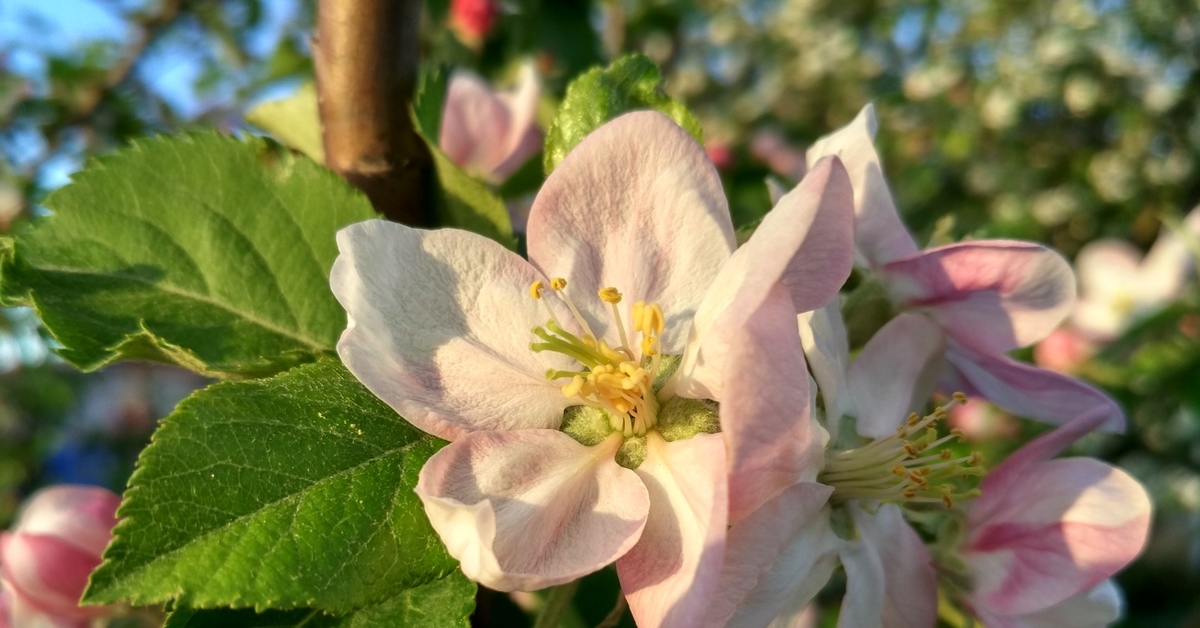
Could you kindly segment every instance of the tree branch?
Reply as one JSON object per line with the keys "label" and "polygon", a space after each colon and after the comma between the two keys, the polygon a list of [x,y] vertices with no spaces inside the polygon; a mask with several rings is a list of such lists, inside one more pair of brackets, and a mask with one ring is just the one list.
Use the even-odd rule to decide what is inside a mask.
{"label": "tree branch", "polygon": [[376,209],[392,220],[412,225],[426,225],[430,223],[429,198],[431,155],[413,127],[410,108],[417,80],[419,56],[418,40],[422,3],[418,0],[319,0],[316,35],[313,52],[326,165],[367,194]]}

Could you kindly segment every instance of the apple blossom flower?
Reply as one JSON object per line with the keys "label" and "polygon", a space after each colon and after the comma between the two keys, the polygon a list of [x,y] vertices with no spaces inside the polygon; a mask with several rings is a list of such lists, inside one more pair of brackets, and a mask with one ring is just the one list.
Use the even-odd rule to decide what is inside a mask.
{"label": "apple blossom flower", "polygon": [[1130,243],[1108,239],[1094,241],[1083,247],[1075,259],[1080,281],[1080,298],[1070,320],[1073,326],[1096,341],[1107,342],[1116,338],[1134,321],[1162,307],[1179,296],[1189,275],[1195,270],[1194,254],[1186,241],[1187,237],[1200,238],[1200,207],[1192,210],[1182,223],[1182,234],[1166,228],[1144,258]]}
{"label": "apple blossom flower", "polygon": [[102,554],[111,538],[111,531],[116,522],[115,512],[120,502],[119,496],[103,488],[72,485],[57,485],[38,491],[25,502],[11,531],[0,534],[0,579],[8,596],[13,626],[68,628],[87,626],[89,619],[106,614],[107,609],[77,605],[91,573],[100,563]]}
{"label": "apple blossom flower", "polygon": [[1056,454],[1100,423],[1105,417],[1092,412],[1030,442],[992,470],[981,484],[981,496],[969,505],[966,533],[958,558],[940,571],[965,590],[962,601],[987,627],[1030,628],[1041,626],[1067,626],[1090,627],[1106,625],[1120,616],[1121,597],[1110,577],[1131,562],[1144,549],[1150,525],[1151,502],[1144,488],[1124,471],[1092,458],[1053,458]]}
{"label": "apple blossom flower", "polygon": [[[923,344],[924,329],[937,326],[930,318],[913,313],[901,314],[896,325],[872,338],[852,362],[838,303],[801,315],[801,336],[812,349],[807,354],[825,403],[825,423],[807,419],[808,440],[827,443],[823,456],[806,455],[807,467],[800,481],[732,526],[729,532],[720,594],[710,612],[710,625],[760,626],[787,618],[811,602],[839,562],[846,571],[847,591],[838,625],[858,628],[878,626],[933,626],[937,615],[936,577],[931,556],[920,536],[906,522],[900,505],[929,503],[952,507],[959,501],[975,497],[977,492],[961,479],[982,475],[978,454],[959,456],[942,446],[963,436],[956,429],[943,436],[935,427],[947,418],[948,404],[921,418],[910,410],[925,403],[917,396],[940,355],[940,346]],[[791,363],[772,361],[772,366],[793,373],[793,385],[804,391],[804,357],[795,357]],[[854,431],[842,431],[842,416],[854,418]],[[774,388],[776,398],[787,391],[787,383]],[[794,410],[780,407],[777,412],[795,414]],[[966,400],[958,393],[956,403]]]}
{"label": "apple blossom flower", "polygon": [[890,300],[900,311],[919,313],[937,323],[924,329],[922,342],[943,347],[944,359],[937,388],[943,392],[958,391],[985,398],[1016,414],[1059,424],[1099,406],[1107,409],[1108,417],[1100,429],[1123,430],[1125,417],[1115,402],[1098,390],[1076,379],[1011,359],[1006,352],[1033,344],[1047,335],[1070,313],[1075,296],[1075,279],[1069,264],[1060,255],[1038,244],[1008,240],[978,240],[920,250],[898,216],[884,177],[872,139],[877,127],[873,107],[868,104],[849,125],[818,141],[806,154],[810,164],[827,155],[839,155],[848,169],[855,192],[856,229],[856,259],[880,280]]}
{"label": "apple blossom flower", "polygon": [[416,488],[432,524],[469,578],[498,590],[531,590],[568,582],[614,562],[632,612],[641,625],[692,626],[700,622],[717,585],[728,524],[791,487],[806,464],[805,452],[821,449],[779,404],[809,409],[807,382],[772,395],[775,383],[794,374],[767,364],[781,345],[804,366],[795,324],[796,312],[820,307],[836,296],[852,265],[852,193],[840,160],[825,160],[764,219],[764,228],[736,252],[728,209],[716,171],[699,144],[670,120],[657,112],[634,112],[605,124],[583,140],[547,179],[530,210],[527,261],[478,235],[452,229],[425,231],[373,220],[342,229],[330,286],[348,314],[348,326],[338,345],[339,356],[360,381],[416,427],[451,442],[426,462]]}
{"label": "apple blossom flower", "polygon": [[466,171],[491,183],[500,183],[542,149],[542,135],[536,124],[536,116],[540,93],[540,82],[532,63],[521,66],[516,89],[510,92],[496,92],[483,78],[464,70],[458,70],[452,75],[446,96],[438,144],[447,157]]}

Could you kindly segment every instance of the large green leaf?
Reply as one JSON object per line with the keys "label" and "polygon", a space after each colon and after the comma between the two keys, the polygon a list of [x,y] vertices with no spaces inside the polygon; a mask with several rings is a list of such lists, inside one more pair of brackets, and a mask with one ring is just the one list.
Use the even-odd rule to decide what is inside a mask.
{"label": "large green leaf", "polygon": [[217,384],[188,398],[162,424],[142,454],[118,514],[122,518],[103,563],[93,575],[85,597],[88,602],[150,604],[174,600],[187,607],[308,608],[341,614],[389,599],[401,591],[443,577],[456,567],[431,528],[413,488],[422,464],[445,443],[412,427],[362,386],[340,363],[327,359],[269,379]]}
{"label": "large green leaf", "polygon": [[174,611],[163,628],[367,628],[371,627],[392,628],[468,628],[470,615],[473,611],[476,587],[459,572],[455,572],[446,578],[405,591],[395,597],[344,615],[331,615],[309,609],[255,611],[251,609],[222,609],[200,610],[185,608]]}
{"label": "large green leaf", "polygon": [[63,358],[87,371],[119,359],[150,359],[174,362],[209,375],[268,375],[311,360],[333,349],[345,323],[345,314],[328,289],[328,275],[337,251],[334,235],[340,227],[375,216],[368,201],[330,172],[263,139],[243,141],[213,133],[148,139],[91,164],[70,184],[51,194],[45,203],[55,213],[3,243],[2,292],[6,304],[31,304],[60,344]]}
{"label": "large green leaf", "polygon": [[249,110],[245,117],[246,121],[270,133],[285,144],[302,152],[318,163],[324,163],[323,144],[319,119],[317,94],[314,84],[310,82],[304,84],[293,93],[283,98],[262,103]]}
{"label": "large green leaf", "polygon": [[606,68],[594,68],[578,77],[570,84],[547,136],[544,157],[544,169],[548,175],[584,137],[603,124],[624,113],[642,109],[654,109],[670,117],[700,142],[702,137],[700,124],[684,105],[665,94],[662,89],[662,79],[658,69],[647,57],[639,54],[626,56],[616,60]]}

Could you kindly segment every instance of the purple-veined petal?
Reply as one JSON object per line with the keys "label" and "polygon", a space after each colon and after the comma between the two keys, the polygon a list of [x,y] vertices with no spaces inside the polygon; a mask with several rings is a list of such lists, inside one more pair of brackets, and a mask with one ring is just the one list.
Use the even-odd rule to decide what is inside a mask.
{"label": "purple-veined petal", "polygon": [[654,431],[646,435],[648,456],[637,471],[650,493],[650,513],[639,543],[617,561],[617,572],[632,614],[638,625],[688,628],[698,625],[706,616],[706,608],[716,591],[724,555],[727,515],[727,494],[724,470],[725,446],[719,434],[702,434],[688,439],[666,442]]}
{"label": "purple-veined petal", "polygon": [[854,192],[856,252],[868,266],[879,266],[898,258],[917,253],[917,245],[900,219],[888,188],[873,141],[878,126],[873,105],[868,103],[848,125],[817,141],[807,152],[807,162],[810,167],[824,157],[834,155],[840,157],[847,169]]}
{"label": "purple-veined petal", "polygon": [[[847,626],[879,625],[888,628],[905,628],[911,626],[932,626],[936,623],[938,598],[935,573],[932,558],[923,541],[904,519],[899,507],[893,504],[882,504],[874,514],[852,502],[849,509],[865,550],[875,555],[884,575],[882,595],[883,605],[879,617],[863,617],[868,623],[846,623]],[[873,571],[874,559],[867,559],[869,564],[862,562],[847,569],[849,588],[843,606],[863,604],[861,595],[873,595],[874,579],[878,574]],[[853,596],[852,570],[867,576],[868,585],[858,588]]]}
{"label": "purple-veined petal", "polygon": [[530,283],[544,279],[529,263],[488,238],[456,230],[422,231],[375,219],[344,228],[337,235],[340,252],[330,276],[333,292],[348,314],[348,326],[337,346],[344,364],[364,385],[414,425],[431,434],[452,441],[470,431],[557,427],[568,402],[557,385],[545,379],[546,369],[572,369],[574,362],[556,353],[533,353],[528,346],[536,339],[529,330],[547,321],[546,304],[555,307],[561,321],[566,311],[550,298],[543,304],[529,296]]}
{"label": "purple-veined petal", "polygon": [[729,518],[732,525],[798,481],[814,481],[823,463],[825,438],[811,411],[812,401],[803,353],[792,303],[782,285],[778,286],[734,336],[726,360],[720,419],[728,451],[729,479]]}
{"label": "purple-veined petal", "polygon": [[1019,484],[1005,479],[981,484],[982,494],[972,506],[966,552],[975,587],[971,605],[1002,615],[1021,615],[1043,610],[1093,588],[1132,561],[1144,547],[1149,528],[1151,505],[1148,495],[1138,482],[1119,469],[1090,458],[1069,458],[1043,461],[1018,467],[1024,481]]}
{"label": "purple-veined petal", "polygon": [[1075,596],[1044,610],[1025,615],[997,615],[984,611],[978,611],[978,618],[989,628],[1093,628],[1110,625],[1121,617],[1124,605],[1123,597],[1120,590],[1112,580],[1108,579],[1090,590]]}
{"label": "purple-veined petal", "polygon": [[749,241],[736,252],[713,282],[697,312],[680,369],[679,394],[690,397],[721,398],[720,379],[731,338],[778,283],[786,287],[796,313],[820,308],[835,298],[852,269],[853,241],[852,193],[844,169],[836,158],[818,164],[795,189],[788,193],[764,219]]}
{"label": "purple-veined petal", "polygon": [[849,403],[857,419],[857,430],[860,435],[880,439],[893,434],[909,413],[923,407],[934,390],[944,363],[945,344],[943,330],[925,314],[906,312],[891,320],[871,338],[850,366],[847,379]]}
{"label": "purple-veined petal", "polygon": [[645,111],[625,114],[601,126],[579,143],[549,176],[535,200],[527,227],[529,259],[548,276],[568,279],[567,290],[597,335],[615,340],[616,334],[610,331],[611,307],[595,296],[601,287],[615,287],[625,296],[620,306],[625,321],[637,300],[661,305],[667,327],[662,339],[664,353],[681,354],[689,325],[704,294],[736,246],[731,221],[719,176],[700,145],[681,128],[661,113]]}
{"label": "purple-veined petal", "polygon": [[704,626],[761,627],[779,617],[788,615],[806,606],[829,579],[836,565],[837,548],[840,542],[829,527],[830,510],[825,506],[833,488],[817,483],[799,483],[789,488],[730,528],[727,539],[726,552],[720,583]]}
{"label": "purple-veined petal", "polygon": [[1112,399],[1092,386],[1071,377],[1014,360],[1003,355],[981,353],[948,337],[946,357],[959,383],[964,384],[962,391],[970,396],[979,395],[1015,414],[1052,423],[1061,424],[1083,415],[1098,411],[1106,415],[1099,429],[1117,432],[1125,430],[1124,414]]}
{"label": "purple-veined petal", "polygon": [[593,447],[585,447],[562,432],[534,429],[503,432],[473,432],[447,446],[430,458],[422,469],[416,491],[433,526],[468,578],[500,591],[534,590],[568,582],[600,569],[625,554],[636,544],[647,521],[650,505],[648,492],[637,474],[616,464],[614,455],[622,440],[616,435]]}
{"label": "purple-veined petal", "polygon": [[879,270],[894,300],[904,305],[927,310],[959,341],[985,351],[1000,353],[1029,345],[1046,336],[1069,314],[1074,303],[1076,288],[1074,274],[1069,264],[1058,253],[1038,244],[1005,240],[981,240],[943,246],[890,262]]}

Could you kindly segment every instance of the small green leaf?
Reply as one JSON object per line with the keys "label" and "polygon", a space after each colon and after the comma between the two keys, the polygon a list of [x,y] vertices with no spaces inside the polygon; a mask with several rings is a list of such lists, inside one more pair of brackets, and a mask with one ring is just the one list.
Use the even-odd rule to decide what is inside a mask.
{"label": "small green leaf", "polygon": [[430,142],[429,147],[433,157],[441,193],[436,215],[440,224],[464,229],[490,238],[511,249],[516,249],[516,240],[513,236],[511,219],[504,202],[482,183],[464,172],[455,164],[435,145]]}
{"label": "small green leaf", "polygon": [[270,610],[259,613],[251,609],[221,609],[201,610],[186,608],[174,610],[163,628],[449,628],[469,626],[469,617],[473,611],[476,586],[457,571],[446,578],[408,590],[395,597],[344,615],[330,615],[312,609]]}
{"label": "small green leaf", "polygon": [[271,134],[284,144],[302,152],[318,163],[324,163],[323,144],[319,119],[317,94],[314,83],[304,83],[295,93],[284,98],[263,103],[249,110],[245,116],[246,121]]}
{"label": "small green leaf", "polygon": [[600,126],[624,113],[642,109],[653,109],[661,112],[674,120],[698,141],[703,141],[700,123],[680,102],[671,98],[662,91],[662,79],[658,69],[646,56],[638,54],[626,56],[616,60],[606,68],[594,68],[575,79],[569,86],[547,137],[544,158],[545,171],[548,175],[583,138]]}
{"label": "small green leaf", "polygon": [[449,82],[450,71],[445,65],[422,65],[420,72],[419,83],[413,99],[414,116],[417,122],[417,127],[422,135],[427,138],[439,138],[441,121]]}
{"label": "small green leaf", "polygon": [[368,201],[330,172],[259,137],[245,142],[212,133],[148,139],[93,163],[44,202],[55,214],[21,230],[0,248],[0,293],[5,304],[34,306],[49,332],[61,343],[60,356],[87,371],[121,359],[147,359],[172,362],[209,375],[267,376],[330,353],[346,323],[345,314],[329,290],[328,277],[337,249],[334,235],[339,228],[375,216]]}
{"label": "small green leaf", "polygon": [[423,585],[454,571],[455,565],[431,528],[414,488],[421,465],[445,443],[414,428],[367,390],[338,362],[326,360],[269,379],[217,384],[184,400],[162,424],[141,456],[118,514],[121,518],[102,565],[94,573],[85,596],[88,603],[112,603],[123,600],[139,605],[176,601],[184,607],[306,608],[341,614],[387,600],[407,588]]}

